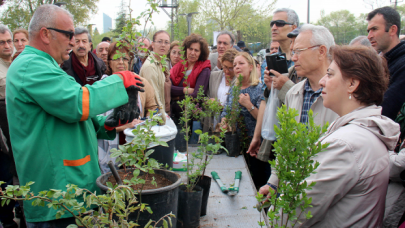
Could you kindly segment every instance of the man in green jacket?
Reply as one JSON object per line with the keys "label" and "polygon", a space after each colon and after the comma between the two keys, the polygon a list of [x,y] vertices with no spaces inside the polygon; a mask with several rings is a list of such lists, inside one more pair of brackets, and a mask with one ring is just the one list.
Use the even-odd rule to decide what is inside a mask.
{"label": "man in green jacket", "polygon": [[[66,190],[66,184],[74,184],[91,191],[99,193],[99,189],[96,185],[96,178],[101,175],[98,163],[97,144],[97,138],[108,139],[114,139],[116,134],[115,127],[126,121],[132,121],[133,116],[125,118],[117,118],[124,113],[115,113],[109,117],[96,116],[99,114],[128,103],[132,96],[128,89],[142,90],[135,86],[140,84],[132,73],[126,72],[108,77],[104,80],[83,87],[61,69],[58,65],[68,59],[74,40],[74,32],[73,17],[68,11],[53,5],[41,5],[35,12],[29,26],[29,44],[12,64],[9,69],[6,85],[8,122],[10,127],[10,134],[17,171],[22,186],[31,181],[36,182],[31,187],[35,194],[43,190],[56,189]],[[70,213],[63,215],[61,220],[55,220],[56,210],[46,207],[33,207],[30,201],[23,205],[28,227],[63,227],[74,222]]]}

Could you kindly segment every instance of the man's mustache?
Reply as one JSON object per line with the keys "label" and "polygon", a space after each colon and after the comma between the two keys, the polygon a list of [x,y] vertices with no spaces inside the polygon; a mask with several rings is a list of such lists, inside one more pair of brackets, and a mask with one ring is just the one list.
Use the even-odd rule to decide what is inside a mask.
{"label": "man's mustache", "polygon": [[86,49],[82,47],[80,47],[76,50],[80,51],[81,50],[86,51]]}

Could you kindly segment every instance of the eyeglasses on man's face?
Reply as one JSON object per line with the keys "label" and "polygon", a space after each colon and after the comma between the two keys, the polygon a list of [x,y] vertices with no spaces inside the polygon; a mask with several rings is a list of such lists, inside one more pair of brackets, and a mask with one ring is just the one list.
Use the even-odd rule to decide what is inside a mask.
{"label": "eyeglasses on man's face", "polygon": [[62,30],[54,28],[47,27],[49,28],[46,29],[53,30],[60,33],[65,34],[67,38],[69,38],[70,41],[73,37],[74,35],[74,32],[70,31]]}
{"label": "eyeglasses on man's face", "polygon": [[274,25],[274,24],[278,27],[284,27],[286,25],[293,25],[293,23],[290,23],[283,20],[274,20],[276,21],[271,21],[270,26],[271,27],[275,26]]}
{"label": "eyeglasses on man's face", "polygon": [[307,50],[317,47],[322,46],[320,45],[317,45],[313,46],[305,48],[292,50],[292,56],[296,54],[298,57],[303,51]]}
{"label": "eyeglasses on man's face", "polygon": [[12,40],[10,39],[5,41],[3,40],[0,41],[0,46],[4,46],[6,43],[11,46],[12,42]]}

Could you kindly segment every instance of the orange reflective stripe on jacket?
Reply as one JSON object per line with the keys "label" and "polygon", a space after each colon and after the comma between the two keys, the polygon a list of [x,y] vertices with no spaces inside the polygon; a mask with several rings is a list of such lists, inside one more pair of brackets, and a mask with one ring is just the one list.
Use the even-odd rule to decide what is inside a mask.
{"label": "orange reflective stripe on jacket", "polygon": [[83,91],[82,100],[82,116],[80,120],[80,121],[84,121],[88,119],[89,113],[89,92],[88,88],[84,87],[82,87]]}
{"label": "orange reflective stripe on jacket", "polygon": [[80,166],[85,164],[91,160],[90,155],[87,155],[87,156],[81,159],[75,160],[63,160],[64,166]]}

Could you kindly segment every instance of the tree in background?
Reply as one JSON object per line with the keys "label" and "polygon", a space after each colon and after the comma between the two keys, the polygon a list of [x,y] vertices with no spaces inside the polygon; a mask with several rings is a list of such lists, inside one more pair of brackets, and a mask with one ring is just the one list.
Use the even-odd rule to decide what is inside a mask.
{"label": "tree in background", "polygon": [[101,35],[100,34],[98,30],[97,27],[96,27],[93,32],[93,36]]}
{"label": "tree in background", "polygon": [[[53,4],[58,1],[56,0],[8,0],[5,5],[6,9],[2,13],[0,20],[12,30],[19,28],[23,28],[28,29],[28,26],[33,14],[38,6],[45,4]],[[97,10],[97,4],[100,0],[63,0],[67,3],[66,8],[69,12],[73,14],[74,18],[74,26],[85,24],[89,18],[91,14],[95,14]]]}
{"label": "tree in background", "polygon": [[318,21],[317,24],[328,28],[333,35],[335,39],[335,43],[340,44],[345,44],[349,42],[359,34],[356,30],[356,19],[353,13],[351,13],[347,10],[343,10],[331,12],[329,15],[325,15],[325,13],[322,9],[321,13],[321,17]]}
{"label": "tree in background", "polygon": [[126,26],[127,18],[127,12],[126,7],[124,0],[121,0],[120,11],[118,13],[118,17],[116,19],[116,25],[114,30],[112,31],[116,33],[121,33],[123,28],[124,27]]}

